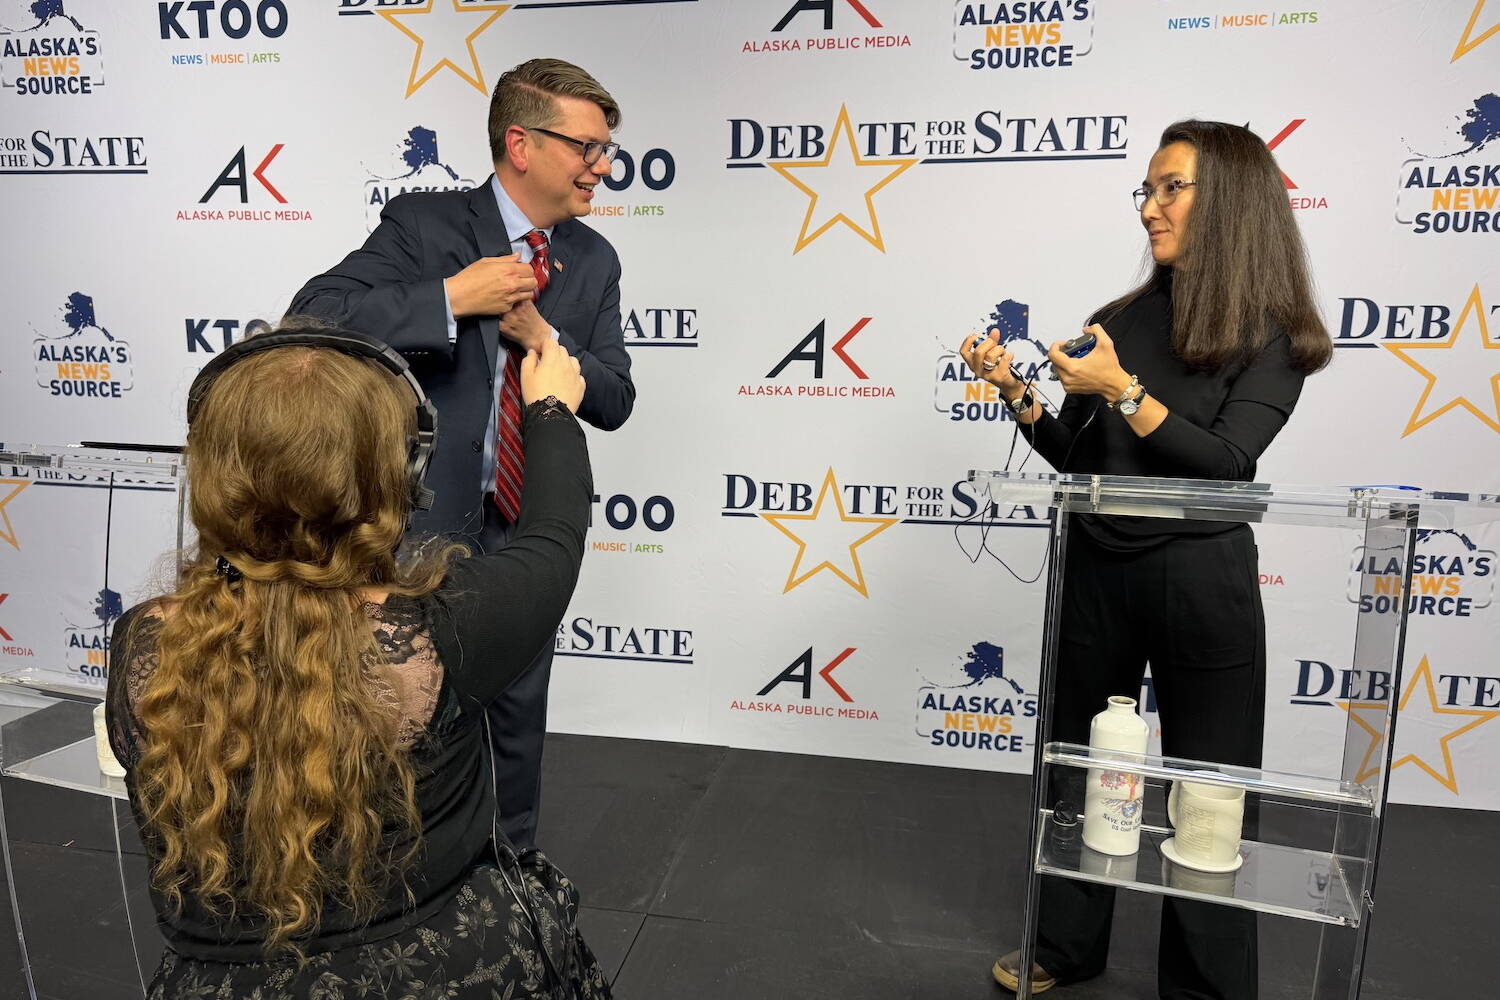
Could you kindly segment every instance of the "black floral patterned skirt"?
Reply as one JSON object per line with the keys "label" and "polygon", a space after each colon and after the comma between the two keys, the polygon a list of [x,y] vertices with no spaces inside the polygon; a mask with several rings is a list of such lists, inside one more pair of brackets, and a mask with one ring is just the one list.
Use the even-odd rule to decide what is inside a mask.
{"label": "black floral patterned skirt", "polygon": [[150,985],[149,1000],[517,1000],[565,997],[569,1000],[608,1000],[611,991],[595,958],[580,936],[576,939],[578,972],[562,993],[550,992],[544,984],[545,967],[528,919],[494,866],[479,864],[448,905],[421,924],[389,938],[369,944],[311,955],[303,965],[291,959],[264,963],[232,963],[193,960],[167,949]]}

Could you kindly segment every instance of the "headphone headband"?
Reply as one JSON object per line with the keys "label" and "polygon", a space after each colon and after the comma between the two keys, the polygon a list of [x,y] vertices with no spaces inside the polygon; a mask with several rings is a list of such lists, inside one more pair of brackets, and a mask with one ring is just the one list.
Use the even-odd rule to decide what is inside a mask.
{"label": "headphone headband", "polygon": [[282,347],[301,346],[338,351],[347,355],[373,360],[406,383],[415,397],[417,434],[409,443],[407,469],[412,504],[417,509],[430,509],[435,498],[433,491],[425,487],[424,480],[437,442],[437,409],[428,398],[404,357],[384,343],[366,335],[338,327],[281,331],[254,335],[236,342],[211,359],[198,373],[189,390],[187,404],[187,423],[190,428],[212,386],[226,369],[251,355]]}

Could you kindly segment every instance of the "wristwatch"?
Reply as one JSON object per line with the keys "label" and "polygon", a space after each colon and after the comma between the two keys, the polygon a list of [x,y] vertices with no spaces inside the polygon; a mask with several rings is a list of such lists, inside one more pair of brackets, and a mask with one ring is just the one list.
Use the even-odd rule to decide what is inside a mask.
{"label": "wristwatch", "polygon": [[1127,417],[1136,413],[1146,394],[1146,388],[1135,381],[1134,385],[1137,390],[1133,396],[1121,400],[1118,405],[1119,410],[1122,415]]}
{"label": "wristwatch", "polygon": [[1024,390],[1022,395],[1014,400],[1005,400],[1007,407],[1017,416],[1027,413],[1031,409],[1034,404],[1034,399],[1029,389]]}
{"label": "wristwatch", "polygon": [[1140,384],[1138,376],[1131,376],[1130,383],[1115,401],[1106,401],[1106,407],[1112,410],[1121,405],[1135,393]]}

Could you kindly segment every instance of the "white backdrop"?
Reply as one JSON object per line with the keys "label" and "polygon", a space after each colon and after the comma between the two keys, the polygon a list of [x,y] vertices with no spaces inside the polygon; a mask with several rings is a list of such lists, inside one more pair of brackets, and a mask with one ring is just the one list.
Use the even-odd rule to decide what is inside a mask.
{"label": "white backdrop", "polygon": [[[385,199],[403,190],[469,186],[487,178],[487,92],[503,69],[540,54],[587,66],[622,103],[624,151],[593,221],[622,255],[625,320],[640,400],[622,431],[590,435],[600,498],[580,589],[559,634],[550,723],[556,729],[1023,772],[1030,763],[1041,589],[1016,580],[1039,572],[1045,532],[1027,510],[997,510],[992,531],[967,523],[979,507],[960,484],[966,469],[1001,465],[1012,430],[995,400],[962,379],[952,348],[989,325],[1042,344],[1073,334],[1091,310],[1132,283],[1144,244],[1129,200],[1164,124],[1188,115],[1248,123],[1274,146],[1311,252],[1325,316],[1341,347],[1258,468],[1260,480],[1324,484],[1391,483],[1493,491],[1500,487],[1500,253],[1500,0],[1381,6],[1346,0],[1291,13],[1217,0],[1078,0],[999,4],[922,0],[610,0],[501,4],[445,0],[248,0],[122,4],[96,0],[0,0],[0,162],[7,334],[0,346],[0,439],[181,441],[184,392],[197,368],[254,318],[276,318],[296,288],[362,241]],[[1500,778],[1482,764],[1500,751],[1500,622],[1492,605],[1495,531],[1430,537],[1411,637],[1394,794],[1401,801],[1500,809]],[[1258,528],[1270,637],[1268,767],[1335,771],[1347,705],[1371,694],[1340,688],[1361,597],[1358,537]],[[91,525],[15,468],[0,471],[0,667],[43,662],[68,672],[67,631],[88,618],[91,589],[67,613],[17,597],[65,581]]]}

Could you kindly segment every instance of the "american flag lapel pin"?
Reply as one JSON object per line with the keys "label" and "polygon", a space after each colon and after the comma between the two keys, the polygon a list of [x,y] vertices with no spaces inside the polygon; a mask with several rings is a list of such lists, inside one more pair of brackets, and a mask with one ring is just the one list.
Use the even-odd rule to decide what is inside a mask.
{"label": "american flag lapel pin", "polygon": [[553,262],[556,269],[560,272],[564,271],[564,266],[562,261],[554,258]]}

